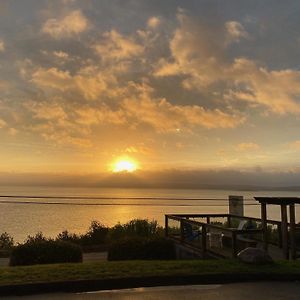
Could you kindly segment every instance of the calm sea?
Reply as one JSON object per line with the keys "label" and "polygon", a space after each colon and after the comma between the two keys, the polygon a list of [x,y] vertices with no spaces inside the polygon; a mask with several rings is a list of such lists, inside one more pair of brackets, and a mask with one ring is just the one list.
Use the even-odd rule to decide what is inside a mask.
{"label": "calm sea", "polygon": [[[0,198],[0,233],[5,231],[12,235],[16,242],[21,242],[29,235],[33,235],[41,230],[46,236],[54,237],[60,232],[64,230],[77,233],[85,233],[92,220],[97,220],[108,226],[112,226],[119,222],[124,223],[135,218],[146,218],[150,220],[154,219],[163,224],[165,214],[180,213],[228,213],[228,195],[240,195],[247,199],[246,203],[251,205],[245,205],[245,214],[249,216],[260,217],[260,208],[253,199],[253,196],[299,196],[299,192],[242,191],[214,190],[155,189],[138,189],[92,188],[34,187],[8,187],[0,186],[0,195],[30,196],[27,198]],[[270,206],[268,213],[268,219],[279,219],[279,209],[275,206]],[[300,210],[298,206],[297,211],[297,221],[300,222]],[[35,198],[36,196],[56,198]]]}

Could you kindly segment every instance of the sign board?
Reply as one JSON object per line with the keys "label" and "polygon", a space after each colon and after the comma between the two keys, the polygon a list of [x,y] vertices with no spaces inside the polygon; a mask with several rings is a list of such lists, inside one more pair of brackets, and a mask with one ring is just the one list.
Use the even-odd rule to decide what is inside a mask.
{"label": "sign board", "polygon": [[229,198],[229,214],[237,215],[242,216],[244,216],[244,201],[243,196],[236,196],[230,195]]}

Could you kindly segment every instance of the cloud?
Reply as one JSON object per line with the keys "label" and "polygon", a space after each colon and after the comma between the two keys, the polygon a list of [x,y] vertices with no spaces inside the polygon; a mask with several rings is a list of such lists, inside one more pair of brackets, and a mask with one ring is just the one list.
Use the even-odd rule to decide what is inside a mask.
{"label": "cloud", "polygon": [[161,23],[161,21],[159,17],[154,17],[156,16],[149,18],[147,22],[147,26],[150,28],[154,29],[158,27]]}
{"label": "cloud", "polygon": [[300,149],[300,140],[295,140],[297,141],[294,141],[288,144],[288,147],[293,150],[299,151]]}
{"label": "cloud", "polygon": [[79,175],[62,173],[49,174],[41,173],[12,173],[4,172],[0,173],[0,181],[5,185],[34,185],[65,186],[106,187],[165,188],[216,189],[239,190],[242,196],[244,191],[255,191],[259,190],[280,191],[284,190],[291,191],[299,191],[300,172],[267,172],[259,169],[255,171],[225,170],[189,170],[175,169],[159,171],[140,171],[130,174],[105,174],[103,173]]}
{"label": "cloud", "polygon": [[95,45],[94,47],[99,56],[104,60],[114,60],[118,61],[135,57],[139,57],[144,51],[144,47],[136,42],[133,37],[125,37],[115,30],[110,31],[103,34],[103,40]]}
{"label": "cloud", "polygon": [[56,103],[43,103],[29,102],[24,105],[31,111],[34,112],[34,118],[46,120],[54,120],[57,122],[62,122],[67,118],[67,114],[66,113],[60,105]]}
{"label": "cloud", "polygon": [[236,148],[237,148],[238,151],[255,151],[260,149],[260,146],[257,144],[252,142],[248,142],[246,143],[242,143],[238,144]]}
{"label": "cloud", "polygon": [[82,14],[80,10],[74,10],[67,15],[62,18],[58,19],[54,18],[48,19],[44,24],[42,28],[42,32],[48,34],[56,39],[60,39],[66,37],[71,37],[79,34],[87,30],[89,23],[86,17]]}
{"label": "cloud", "polygon": [[196,126],[199,126],[210,129],[215,128],[233,128],[241,124],[246,120],[242,116],[239,117],[227,114],[217,109],[215,110],[209,110],[199,106],[179,105],[173,105],[165,99],[162,99],[154,101],[146,98],[137,100],[133,99],[125,100],[123,107],[127,114],[133,121],[135,123],[141,122],[149,125],[156,129],[159,132],[177,132],[178,128],[182,128],[188,130]]}
{"label": "cloud", "polygon": [[237,42],[241,40],[239,39],[245,38],[249,38],[249,35],[244,28],[242,24],[236,21],[229,21],[225,23],[225,27],[227,31],[228,37],[228,42]]}
{"label": "cloud", "polygon": [[61,51],[55,51],[54,50],[53,55],[61,59],[68,59],[69,57],[68,53]]}
{"label": "cloud", "polygon": [[228,114],[218,109],[210,110],[197,105],[175,105],[163,98],[157,98],[153,97],[153,89],[145,83],[140,85],[134,83],[130,83],[128,89],[128,95],[121,104],[121,106],[130,122],[130,124],[137,124],[142,123],[149,125],[159,132],[177,132],[178,128],[188,130],[198,126],[210,129],[215,128],[233,128],[241,124],[245,121],[244,117],[240,115]]}
{"label": "cloud", "polygon": [[86,99],[90,100],[94,100],[98,98],[107,88],[106,80],[110,80],[114,81],[112,77],[108,75],[104,77],[103,74],[99,73],[95,68],[91,67],[87,67],[79,70],[76,75],[71,75],[69,71],[63,71],[56,68],[51,68],[47,69],[43,68],[40,68],[34,71],[32,75],[31,81],[41,88],[52,89],[62,92],[73,91],[79,93]]}
{"label": "cloud", "polygon": [[0,52],[4,52],[5,50],[5,44],[3,40],[1,38],[0,41]]}
{"label": "cloud", "polygon": [[6,127],[7,125],[7,123],[2,119],[0,119],[0,129]]}
{"label": "cloud", "polygon": [[237,102],[242,102],[258,106],[266,111],[278,114],[300,114],[300,104],[298,100],[300,93],[300,71],[289,69],[270,70],[257,62],[243,56],[230,59],[230,52],[228,46],[228,37],[231,42],[238,41],[242,38],[248,38],[248,35],[241,24],[235,21],[226,22],[220,26],[210,27],[204,25],[180,11],[178,15],[179,26],[175,31],[169,43],[171,54],[170,58],[162,58],[157,64],[153,73],[155,77],[178,76],[182,78],[181,82],[184,89],[212,95],[217,91],[220,96],[233,105]]}

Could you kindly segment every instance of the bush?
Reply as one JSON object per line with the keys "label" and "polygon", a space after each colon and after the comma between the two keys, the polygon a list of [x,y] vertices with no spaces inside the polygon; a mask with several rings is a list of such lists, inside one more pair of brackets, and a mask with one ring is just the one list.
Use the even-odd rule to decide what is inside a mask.
{"label": "bush", "polygon": [[32,236],[28,235],[26,241],[25,239],[25,243],[32,243],[39,242],[48,241],[48,239],[44,236],[42,232],[37,232],[35,236]]}
{"label": "bush", "polygon": [[14,243],[14,241],[12,237],[6,232],[5,232],[0,235],[0,250],[9,250],[13,247]]}
{"label": "bush", "polygon": [[62,241],[71,242],[77,244],[81,244],[81,236],[78,235],[74,233],[70,233],[66,230],[58,234],[56,238],[56,241]]}
{"label": "bush", "polygon": [[153,220],[154,221],[149,221],[146,219],[135,219],[130,221],[125,224],[121,224],[119,223],[110,229],[110,238],[112,241],[128,237],[141,237],[148,238],[152,237],[157,236],[163,233],[163,228],[159,227],[157,221]]}
{"label": "bush", "polygon": [[97,221],[92,221],[86,236],[88,236],[91,244],[95,245],[96,244],[101,244],[105,243],[108,234],[109,228]]}
{"label": "bush", "polygon": [[145,239],[141,238],[126,238],[113,242],[110,246],[108,250],[108,260],[124,260],[139,259],[143,259],[143,255],[144,249]]}
{"label": "bush", "polygon": [[45,264],[57,263],[78,262],[82,262],[82,251],[79,246],[69,242],[48,240],[49,241],[36,241],[28,242],[24,244],[16,246],[12,251],[10,258],[10,266],[22,265]]}
{"label": "bush", "polygon": [[165,260],[176,259],[176,255],[174,243],[173,241],[161,237],[148,240],[145,245],[144,254],[145,252],[144,259],[162,260]]}
{"label": "bush", "polygon": [[108,260],[133,260],[137,259],[150,260],[161,259],[165,260],[170,259],[175,259],[176,257],[174,244],[172,241],[162,238],[154,238],[150,239],[138,237],[132,238],[126,238],[112,243],[108,250]]}

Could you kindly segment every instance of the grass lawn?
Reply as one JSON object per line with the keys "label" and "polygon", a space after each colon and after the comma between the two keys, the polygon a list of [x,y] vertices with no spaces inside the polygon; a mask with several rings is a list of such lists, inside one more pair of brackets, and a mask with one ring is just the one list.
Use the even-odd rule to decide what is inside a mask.
{"label": "grass lawn", "polygon": [[102,279],[154,276],[178,276],[214,274],[222,274],[255,273],[278,274],[278,276],[288,274],[300,274],[300,261],[294,262],[277,262],[276,264],[263,266],[251,266],[232,260],[196,260],[180,261],[131,261],[109,262],[74,264],[64,264],[42,265],[19,267],[8,267],[0,268],[0,285],[22,284],[27,283],[49,282],[75,280]]}

